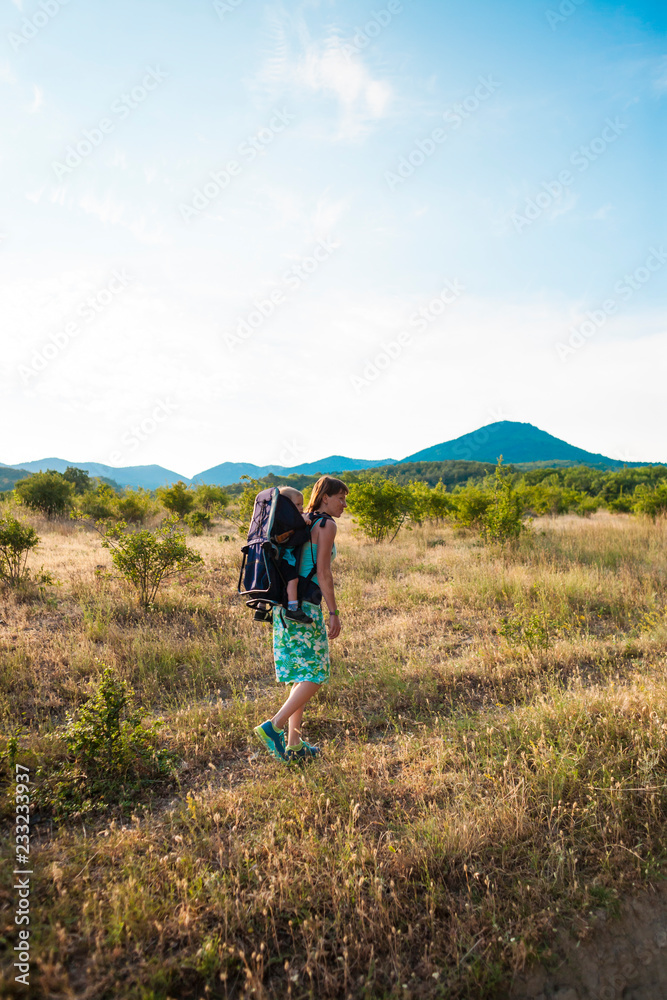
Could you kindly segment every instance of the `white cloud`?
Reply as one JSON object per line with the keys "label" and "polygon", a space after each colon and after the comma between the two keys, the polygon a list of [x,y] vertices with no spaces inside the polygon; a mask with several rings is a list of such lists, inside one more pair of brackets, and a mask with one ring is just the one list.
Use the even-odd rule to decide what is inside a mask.
{"label": "white cloud", "polygon": [[331,35],[323,45],[310,44],[305,55],[300,61],[295,72],[295,80],[308,89],[335,97],[338,101],[340,109],[339,138],[353,138],[367,131],[370,123],[386,116],[392,96],[392,89],[388,83],[373,79],[359,56],[349,57],[345,53],[340,39]]}
{"label": "white cloud", "polygon": [[18,81],[14,74],[9,62],[3,59],[0,63],[0,81],[13,85]]}
{"label": "white cloud", "polygon": [[30,114],[35,114],[40,110],[44,103],[44,99],[43,90],[37,85],[33,83],[33,100],[31,104],[27,106],[25,110]]}
{"label": "white cloud", "polygon": [[298,12],[290,15],[281,7],[272,7],[266,18],[268,42],[263,63],[258,73],[249,83],[251,89],[258,91],[269,101],[281,100],[288,94],[297,99],[313,94],[333,99],[337,103],[338,127],[330,136],[336,140],[357,138],[368,132],[374,123],[388,115],[393,93],[391,84],[372,76],[359,53],[346,52],[343,40],[332,30],[321,40],[313,39],[302,15]]}

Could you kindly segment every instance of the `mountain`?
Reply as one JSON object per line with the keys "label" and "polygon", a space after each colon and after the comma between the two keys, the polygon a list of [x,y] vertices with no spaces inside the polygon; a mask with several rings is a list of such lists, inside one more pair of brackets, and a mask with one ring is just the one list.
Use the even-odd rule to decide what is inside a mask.
{"label": "mountain", "polygon": [[635,467],[658,463],[636,462],[624,462],[578,448],[528,423],[512,421],[499,421],[457,438],[419,451],[401,460],[400,465],[406,462],[427,461],[462,460],[495,463],[501,454],[504,464],[549,463],[557,461],[610,469],[620,468],[624,466]]}
{"label": "mountain", "polygon": [[[16,478],[21,478],[21,472],[26,474],[50,469],[59,472],[65,472],[69,465],[85,470],[89,475],[111,479],[120,486],[133,488],[142,487],[152,490],[181,480],[186,483],[204,483],[224,486],[237,483],[242,475],[247,475],[256,480],[270,473],[286,476],[293,474],[325,474],[394,464],[396,460],[386,459],[377,461],[354,459],[342,456],[330,456],[321,460],[292,467],[284,467],[279,465],[259,466],[249,463],[224,463],[198,474],[192,479],[157,465],[118,468],[95,462],[74,462],[53,457],[15,465],[11,469],[0,462],[0,470],[5,469],[16,474]],[[5,487],[0,485],[0,489],[11,489],[14,481],[9,481]]]}
{"label": "mountain", "polygon": [[193,482],[225,486],[238,482],[242,475],[247,475],[254,479],[259,479],[270,474],[285,476],[293,474],[327,474],[361,469],[374,468],[378,466],[396,464],[394,459],[372,460],[351,459],[343,456],[330,456],[321,460],[292,467],[272,465],[262,467],[246,463],[224,463],[193,476]]}
{"label": "mountain", "polygon": [[50,469],[59,472],[64,472],[70,466],[82,469],[92,476],[103,477],[113,480],[121,486],[128,486],[135,488],[141,486],[151,490],[164,485],[169,485],[183,478],[187,482],[187,478],[157,465],[117,468],[95,462],[82,462],[68,461],[57,458],[49,458],[18,464],[13,468],[31,473]]}
{"label": "mountain", "polygon": [[24,470],[17,469],[4,465],[0,462],[0,492],[12,490],[17,482],[21,479],[30,474]]}

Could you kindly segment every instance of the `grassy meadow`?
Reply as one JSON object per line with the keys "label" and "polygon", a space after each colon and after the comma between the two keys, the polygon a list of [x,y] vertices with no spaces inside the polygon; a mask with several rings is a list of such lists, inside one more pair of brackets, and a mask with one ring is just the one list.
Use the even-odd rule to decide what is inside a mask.
{"label": "grassy meadow", "polygon": [[[274,713],[286,692],[275,683],[268,626],[255,623],[236,591],[241,541],[225,524],[189,541],[205,562],[164,585],[153,608],[144,613],[116,574],[96,532],[73,522],[31,518],[43,541],[29,560],[59,581],[28,600],[5,590],[0,595],[0,692],[3,852],[13,850],[9,738],[15,735],[15,759],[33,771],[31,997],[112,1000],[255,997],[259,1000],[508,997],[514,976],[531,961],[552,962],[553,929],[565,926],[584,936],[593,914],[664,876],[667,862],[667,522],[600,511],[591,517],[544,517],[511,549],[483,545],[475,532],[434,524],[401,532],[393,544],[374,545],[358,537],[347,514],[340,521],[334,573],[344,632],[332,645],[332,680],[306,708],[304,736],[323,747],[323,759],[303,769],[285,767],[254,744],[251,727]],[[65,719],[90,697],[107,665],[132,685],[146,722],[163,719],[158,742],[176,755],[171,776],[110,792],[105,802],[67,798]],[[27,995],[12,971],[14,875],[2,870],[2,998]]]}

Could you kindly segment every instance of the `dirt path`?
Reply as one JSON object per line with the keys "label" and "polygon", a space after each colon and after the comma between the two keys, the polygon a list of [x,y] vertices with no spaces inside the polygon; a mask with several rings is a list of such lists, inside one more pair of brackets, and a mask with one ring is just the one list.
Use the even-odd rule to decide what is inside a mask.
{"label": "dirt path", "polygon": [[579,942],[567,931],[559,932],[554,943],[554,953],[560,963],[553,972],[539,966],[517,978],[510,996],[512,1000],[667,1000],[667,883],[660,883],[653,889],[625,901],[617,919],[600,912],[585,939]]}

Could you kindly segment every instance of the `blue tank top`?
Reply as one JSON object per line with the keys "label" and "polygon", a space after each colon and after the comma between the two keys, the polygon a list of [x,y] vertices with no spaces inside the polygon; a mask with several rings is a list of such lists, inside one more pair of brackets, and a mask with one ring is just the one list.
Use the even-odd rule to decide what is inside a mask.
{"label": "blue tank top", "polygon": [[[317,543],[312,543],[312,553],[311,553],[311,543],[307,543],[303,546],[299,570],[299,575],[305,577],[307,576],[311,569],[317,562]],[[336,556],[336,546],[334,541],[332,552],[332,561]],[[316,574],[311,579],[317,584],[319,583]]]}

